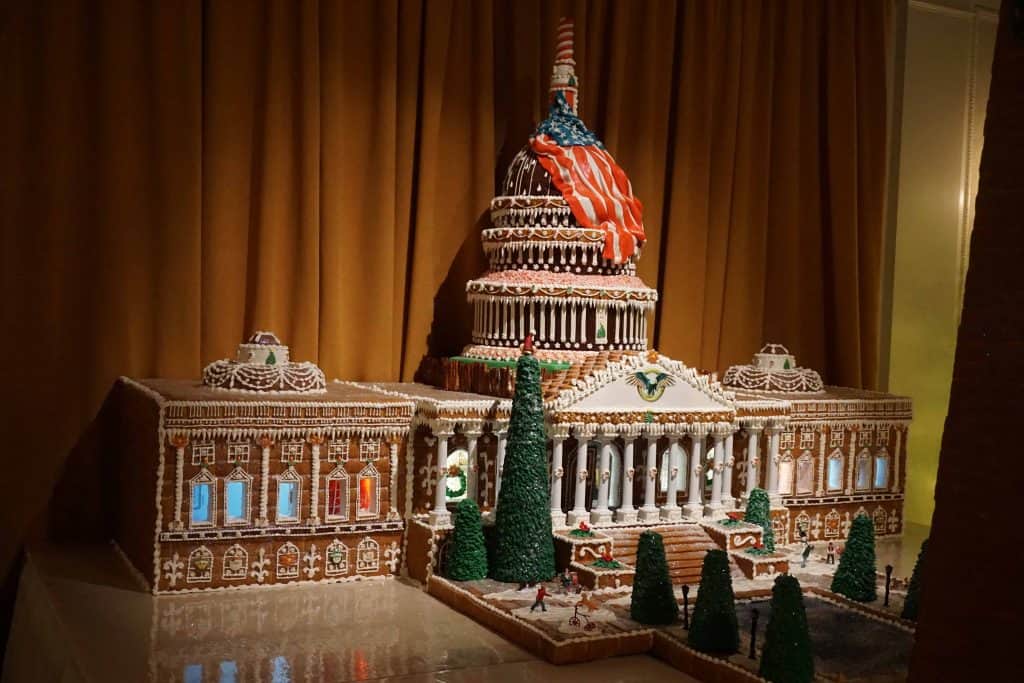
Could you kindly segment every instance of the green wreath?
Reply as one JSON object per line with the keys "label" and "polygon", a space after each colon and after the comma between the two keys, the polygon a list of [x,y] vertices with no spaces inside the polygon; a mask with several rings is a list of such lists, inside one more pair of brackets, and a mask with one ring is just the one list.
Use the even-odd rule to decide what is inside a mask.
{"label": "green wreath", "polygon": [[[446,485],[446,496],[449,498],[458,498],[467,492],[467,478],[465,473],[460,466],[457,471],[457,475],[459,479],[459,486],[456,490],[451,488]],[[452,476],[449,472],[449,477]]]}

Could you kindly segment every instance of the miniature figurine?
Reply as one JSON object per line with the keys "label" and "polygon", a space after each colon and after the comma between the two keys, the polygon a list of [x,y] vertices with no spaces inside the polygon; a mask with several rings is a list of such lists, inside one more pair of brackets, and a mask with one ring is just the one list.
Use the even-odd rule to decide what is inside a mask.
{"label": "miniature figurine", "polygon": [[539,606],[543,612],[547,612],[544,600],[548,594],[543,584],[539,583],[535,601],[530,609],[531,614]]}
{"label": "miniature figurine", "polygon": [[573,582],[572,575],[570,572],[568,567],[566,567],[560,577],[561,584],[563,589],[564,590],[568,591]]}
{"label": "miniature figurine", "polygon": [[833,565],[835,564],[836,548],[834,541],[829,541],[827,545],[827,550],[826,563]]}
{"label": "miniature figurine", "polygon": [[812,545],[808,543],[805,543],[805,546],[801,554],[802,560],[801,564],[801,568],[806,568],[807,561],[813,549]]}

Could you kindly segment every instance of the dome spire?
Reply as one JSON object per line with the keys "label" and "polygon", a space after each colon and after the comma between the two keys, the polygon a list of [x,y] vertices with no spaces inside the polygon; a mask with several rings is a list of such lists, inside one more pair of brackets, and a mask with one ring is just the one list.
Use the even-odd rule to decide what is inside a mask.
{"label": "dome spire", "polygon": [[574,20],[562,17],[559,21],[557,34],[555,58],[549,89],[549,102],[554,102],[557,96],[561,92],[565,100],[574,115],[578,115],[578,89],[577,80],[574,70],[575,65],[574,54]]}

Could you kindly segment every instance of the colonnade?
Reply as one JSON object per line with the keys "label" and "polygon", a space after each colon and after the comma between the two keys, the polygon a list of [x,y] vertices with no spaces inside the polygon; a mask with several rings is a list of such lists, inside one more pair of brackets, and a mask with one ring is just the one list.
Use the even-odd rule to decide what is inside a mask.
{"label": "colonnade", "polygon": [[[551,445],[550,507],[554,528],[575,527],[582,521],[598,524],[693,520],[724,515],[725,511],[744,505],[752,490],[763,480],[773,506],[781,504],[779,493],[779,436],[783,426],[759,420],[737,423],[692,423],[677,425],[622,425],[622,429],[599,429],[586,425],[555,425],[549,436]],[[433,509],[429,517],[430,524],[448,524],[452,520],[446,505],[446,477],[449,442],[456,430],[436,432],[436,484]],[[466,440],[469,453],[466,495],[480,503],[477,445],[481,436],[480,431],[460,431]],[[746,469],[745,492],[738,501],[732,493],[736,464],[733,450],[738,439],[746,439]],[[504,426],[491,432],[497,440],[494,491],[494,501],[497,508],[506,448],[506,434]],[[622,444],[619,505],[612,509],[612,461],[620,440]],[[658,504],[659,455],[668,470],[663,504]],[[760,450],[762,431],[767,439],[767,471],[762,475]],[[572,454],[565,451],[570,440],[576,450],[574,471],[564,469]],[[643,476],[642,499],[634,500],[635,480]],[[706,501],[704,479],[708,471],[713,472],[709,495]],[[595,480],[598,488],[588,505],[588,489]],[[592,443],[598,448],[593,464],[587,456]],[[668,439],[668,451],[659,452],[659,440]],[[679,493],[687,494],[684,505],[678,503]],[[570,491],[571,500],[563,501],[563,490]],[[571,485],[564,488],[564,477],[571,477]],[[596,476],[589,467],[597,467]]]}

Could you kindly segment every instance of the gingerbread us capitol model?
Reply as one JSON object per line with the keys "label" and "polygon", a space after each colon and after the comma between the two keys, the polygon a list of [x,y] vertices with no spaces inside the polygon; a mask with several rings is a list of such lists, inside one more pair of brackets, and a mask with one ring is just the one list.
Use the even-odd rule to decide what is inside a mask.
{"label": "gingerbread us capitol model", "polygon": [[481,235],[490,270],[466,285],[474,320],[472,341],[457,358],[425,358],[413,383],[327,381],[315,364],[291,362],[287,348],[271,333],[260,331],[238,349],[237,357],[208,365],[200,382],[121,378],[118,406],[121,417],[118,450],[123,481],[115,542],[155,593],[381,577],[405,572],[418,579],[440,570],[436,539],[451,527],[451,509],[468,497],[492,520],[500,488],[516,361],[529,334],[542,368],[542,392],[549,437],[551,514],[555,531],[584,522],[614,537],[617,555],[631,563],[639,532],[656,523],[670,546],[715,547],[701,522],[741,508],[755,486],[768,491],[776,543],[796,542],[802,529],[817,542],[845,539],[853,518],[866,513],[879,535],[901,534],[910,399],[875,392],[825,386],[817,372],[801,367],[782,345],[768,344],[748,364],[729,368],[720,381],[648,348],[648,318],[659,295],[635,275],[644,241],[642,210],[626,175],[577,115],[579,96],[574,68],[571,23],[562,22],[552,79],[550,114],[513,160],[490,207],[491,225]]}

